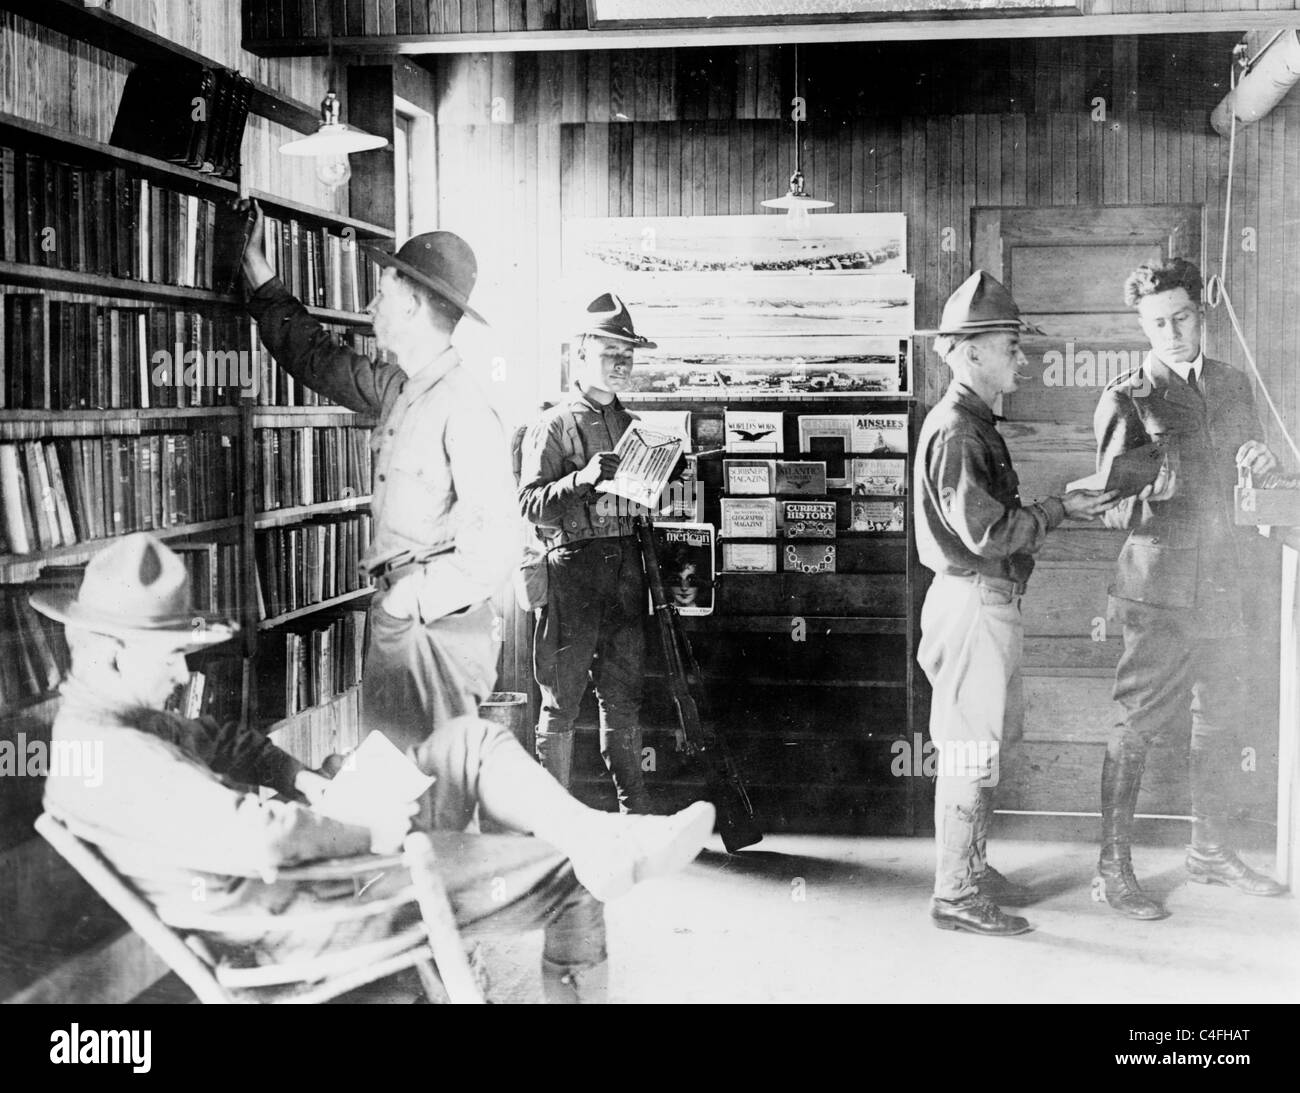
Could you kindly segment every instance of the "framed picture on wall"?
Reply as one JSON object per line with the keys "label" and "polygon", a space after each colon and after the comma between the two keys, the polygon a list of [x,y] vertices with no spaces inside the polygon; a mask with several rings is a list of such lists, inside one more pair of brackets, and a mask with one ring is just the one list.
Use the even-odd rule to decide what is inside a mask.
{"label": "framed picture on wall", "polygon": [[[797,229],[784,216],[754,215],[681,217],[571,218],[563,224],[563,302],[555,313],[573,314],[602,291],[615,291],[629,308],[638,331],[658,344],[656,349],[638,349],[628,399],[707,400],[911,394],[911,344],[915,321],[915,281],[906,270],[906,218],[900,213],[819,215]],[[567,345],[562,352],[561,387],[568,388]]]}

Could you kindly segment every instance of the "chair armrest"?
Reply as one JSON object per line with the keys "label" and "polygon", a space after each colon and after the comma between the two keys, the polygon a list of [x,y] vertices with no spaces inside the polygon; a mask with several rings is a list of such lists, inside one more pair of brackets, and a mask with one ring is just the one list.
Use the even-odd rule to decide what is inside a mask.
{"label": "chair armrest", "polygon": [[384,855],[370,854],[318,860],[297,865],[282,867],[274,871],[269,880],[300,882],[325,881],[351,879],[371,873],[402,867],[404,863],[402,853]]}

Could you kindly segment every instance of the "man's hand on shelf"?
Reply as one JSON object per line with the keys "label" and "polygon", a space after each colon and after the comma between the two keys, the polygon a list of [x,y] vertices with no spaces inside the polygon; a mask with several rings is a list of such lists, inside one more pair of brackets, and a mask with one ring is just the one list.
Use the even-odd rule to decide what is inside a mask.
{"label": "man's hand on shelf", "polygon": [[241,213],[251,209],[256,216],[243,254],[242,268],[250,290],[254,291],[272,279],[275,274],[266,257],[264,236],[265,232],[265,216],[260,206],[255,200],[246,198],[237,203],[236,207]]}

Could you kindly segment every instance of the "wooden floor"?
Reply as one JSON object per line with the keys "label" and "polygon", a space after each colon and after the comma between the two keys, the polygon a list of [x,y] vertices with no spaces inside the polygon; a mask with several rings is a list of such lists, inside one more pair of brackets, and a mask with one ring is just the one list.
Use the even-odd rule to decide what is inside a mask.
{"label": "wooden floor", "polygon": [[[927,918],[933,843],[926,839],[778,835],[739,856],[726,856],[718,843],[680,876],[643,886],[607,908],[611,962],[611,1001],[624,1003],[849,1002],[1300,1002],[1300,905],[1290,896],[1262,900],[1187,882],[1178,845],[1138,846],[1134,859],[1145,888],[1167,902],[1173,917],[1153,924],[1126,920],[1088,896],[1097,847],[1082,828],[1071,838],[1026,838],[1026,820],[998,817],[1003,836],[992,842],[992,860],[1002,871],[1041,892],[1041,902],[1023,911],[1037,929],[1019,938],[989,939],[935,930]],[[539,1003],[540,934],[487,945],[482,954],[494,1003]],[[413,982],[391,982],[364,1001],[411,1002],[416,994]],[[141,1000],[186,1001],[189,992],[165,981]],[[1259,850],[1244,853],[1254,867],[1270,868],[1272,854]]]}

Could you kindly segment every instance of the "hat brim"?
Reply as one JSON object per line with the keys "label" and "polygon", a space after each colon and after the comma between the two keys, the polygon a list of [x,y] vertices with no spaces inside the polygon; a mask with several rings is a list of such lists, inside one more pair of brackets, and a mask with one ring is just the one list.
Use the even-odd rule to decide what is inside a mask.
{"label": "hat brim", "polygon": [[627,335],[600,329],[588,328],[576,332],[575,337],[586,336],[598,337],[630,344],[634,347],[648,349],[658,348],[659,344],[639,335]]}
{"label": "hat brim", "polygon": [[238,626],[197,611],[184,617],[159,620],[156,625],[139,626],[85,607],[71,594],[39,593],[31,596],[29,602],[34,609],[57,622],[113,637],[127,639],[170,639],[178,650],[195,650],[223,643],[236,637]]}
{"label": "hat brim", "polygon": [[484,326],[490,325],[486,319],[469,304],[467,299],[442,278],[424,272],[394,255],[375,247],[365,247],[366,252],[381,266],[392,268],[430,289],[462,311],[467,316]]}
{"label": "hat brim", "polygon": [[1015,332],[1040,336],[1048,336],[1046,332],[1028,321],[1022,320],[993,320],[982,322],[965,324],[959,328],[918,330],[913,332],[917,336],[947,336],[954,337],[1001,331]]}

